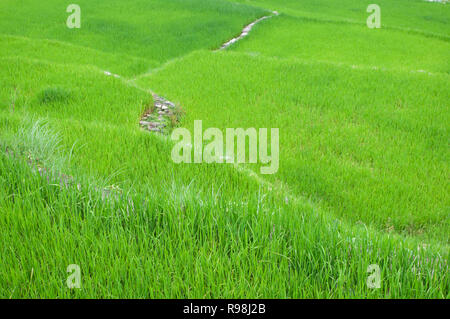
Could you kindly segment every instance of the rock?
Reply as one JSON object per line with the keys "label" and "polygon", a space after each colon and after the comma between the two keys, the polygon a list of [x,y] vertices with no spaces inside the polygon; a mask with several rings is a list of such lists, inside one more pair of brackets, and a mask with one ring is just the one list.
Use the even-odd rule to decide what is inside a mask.
{"label": "rock", "polygon": [[154,101],[154,108],[151,112],[150,110],[141,118],[140,125],[144,127],[151,132],[158,132],[163,133],[163,128],[168,127],[167,123],[170,119],[168,117],[174,114],[172,110],[176,108],[175,104],[155,94],[152,94]]}

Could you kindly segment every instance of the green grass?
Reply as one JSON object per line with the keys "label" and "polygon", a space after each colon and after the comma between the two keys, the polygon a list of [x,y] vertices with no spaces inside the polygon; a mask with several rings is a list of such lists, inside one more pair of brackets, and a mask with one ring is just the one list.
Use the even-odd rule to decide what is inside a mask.
{"label": "green grass", "polygon": [[81,0],[77,2],[81,9],[81,29],[68,29],[65,23],[70,13],[66,13],[66,8],[70,4],[55,0],[48,0],[38,3],[32,0],[5,0],[0,3],[0,33],[43,39],[59,40],[109,53],[129,55],[136,57],[163,62],[191,51],[202,48],[216,48],[232,34],[240,31],[243,25],[264,14],[265,10],[243,5],[239,5],[219,0],[172,0],[168,1],[152,0],[137,0],[130,2],[124,2],[120,0],[101,1]]}
{"label": "green grass", "polygon": [[60,41],[43,39],[35,39],[17,36],[4,35],[0,35],[0,57],[15,57],[20,56],[29,59],[33,59],[44,60],[49,62],[79,65],[87,65],[99,68],[106,71],[126,76],[131,76],[146,72],[158,66],[160,62],[147,59],[115,53],[105,53],[101,51]]}
{"label": "green grass", "polygon": [[[125,191],[116,199],[102,200],[100,186],[79,175],[77,181],[83,186],[81,190],[64,187],[57,177],[49,181],[30,170],[29,163],[2,152],[0,156],[0,205],[5,209],[0,218],[2,241],[12,243],[1,247],[1,269],[2,297],[9,298],[30,297],[34,298],[59,297],[155,298],[264,297],[294,298],[317,297],[448,297],[448,267],[446,259],[438,256],[436,247],[424,249],[418,242],[370,231],[361,226],[350,228],[319,210],[296,200],[286,203],[256,184],[238,198],[236,192],[211,188],[202,192],[203,173],[188,185],[174,182],[151,184],[139,192]],[[39,140],[49,141],[50,134],[47,126],[23,126],[20,146],[29,149]],[[375,262],[381,266],[383,282],[380,290],[369,290],[365,285],[367,266]],[[82,290],[69,290],[65,286],[67,264],[79,264],[82,270]],[[44,142],[40,149],[42,158],[53,162],[62,155],[60,150]],[[20,154],[19,149],[12,146],[7,154]]]}
{"label": "green grass", "polygon": [[[320,12],[313,1],[242,1],[198,0],[144,1],[124,2],[81,1],[82,29],[70,30],[65,27],[65,4],[49,0],[36,3],[29,1],[2,1],[0,7],[0,230],[0,298],[449,298],[449,155],[448,28],[441,20],[449,15],[443,5],[414,1],[382,2],[383,28],[379,30],[364,29],[366,3],[354,1],[335,2],[320,0]],[[170,156],[173,144],[167,136],[152,135],[138,128],[140,117],[153,103],[150,90],[179,104],[186,112],[179,125],[191,129],[194,120],[201,119],[205,127],[280,127],[280,169],[276,175],[259,175],[258,165],[174,164]],[[282,11],[281,15],[260,23],[245,40],[222,52],[211,52],[257,17],[268,14],[267,9]],[[67,265],[80,264],[82,289],[67,289]],[[367,288],[367,266],[377,263],[381,269],[381,289]],[[106,76],[106,70],[122,77]]]}
{"label": "green grass", "polygon": [[[280,168],[278,173],[264,178],[274,182],[285,183],[295,194],[310,197],[328,207],[338,215],[353,222],[361,222],[410,234],[437,238],[448,244],[448,227],[449,185],[447,179],[449,151],[446,142],[449,138],[447,127],[449,120],[447,77],[384,71],[360,70],[317,63],[304,64],[270,58],[258,58],[241,54],[204,52],[192,55],[167,67],[164,71],[139,80],[140,86],[148,86],[176,100],[183,98],[187,114],[183,124],[191,128],[194,119],[202,119],[204,128],[213,127],[224,129],[228,127],[280,127]],[[219,75],[213,70],[223,70]],[[422,92],[433,92],[432,96]]]}
{"label": "green grass", "polygon": [[[421,0],[400,0],[396,1],[384,0],[379,0],[375,3],[381,8],[381,22],[383,28],[402,30],[408,33],[418,33],[425,36],[443,38],[449,40],[450,28],[448,21],[450,10],[447,5],[440,3],[432,3]],[[344,0],[340,1],[318,0],[285,0],[281,1],[273,0],[231,0],[231,2],[237,2],[245,4],[259,6],[272,10],[276,10],[290,16],[308,18],[321,21],[332,21],[346,24],[350,23],[353,24],[366,25],[366,21],[370,13],[366,12],[367,7],[374,2],[359,0]]]}
{"label": "green grass", "polygon": [[266,21],[255,28],[251,37],[233,46],[233,50],[255,54],[262,54],[267,56],[303,60],[328,62],[332,64],[342,64],[365,68],[384,68],[415,71],[450,73],[450,63],[449,59],[450,41],[437,38],[427,38],[417,34],[406,33],[398,30],[391,30],[383,28],[375,30],[362,25],[337,23],[333,22],[326,23],[315,20],[286,16],[274,18],[274,21]]}

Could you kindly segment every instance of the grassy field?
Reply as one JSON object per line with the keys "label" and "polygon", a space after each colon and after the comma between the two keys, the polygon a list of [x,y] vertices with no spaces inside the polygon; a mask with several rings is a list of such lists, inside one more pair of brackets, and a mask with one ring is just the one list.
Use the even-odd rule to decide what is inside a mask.
{"label": "grassy field", "polygon": [[[365,25],[367,3],[360,1],[277,1],[177,0],[127,1],[77,1],[83,11],[81,29],[67,29],[65,3],[50,0],[24,1],[2,1],[0,10],[0,242],[0,298],[449,298],[449,133],[449,5],[419,1],[381,1],[382,29],[368,29]],[[194,120],[202,120],[204,127],[280,128],[280,168],[275,175],[260,175],[259,165],[175,164],[171,158],[172,140],[166,135],[152,134],[139,128],[140,116],[153,105],[152,91],[180,105],[185,114],[178,125],[192,130]],[[274,9],[281,14],[258,24],[246,38],[221,52],[212,51],[241,32],[244,26]],[[67,268],[71,264],[80,265],[82,289],[67,289]],[[381,287],[373,290],[367,286],[368,266],[374,264],[381,268]]]}
{"label": "grassy field", "polygon": [[[374,32],[365,25],[347,24],[336,22],[325,23],[321,21],[288,16],[275,17],[276,21],[265,21],[263,26],[254,30],[251,40],[241,42],[236,45],[236,50],[263,56],[283,58],[290,60],[324,62],[334,65],[349,65],[355,67],[370,69],[396,69],[404,71],[439,73],[450,74],[450,62],[447,55],[450,50],[450,42],[437,38],[428,38],[416,33],[406,33],[399,30],[381,29]],[[433,49],[424,50],[428,47]],[[292,37],[293,32],[296,36]]]}
{"label": "grassy field", "polygon": [[[375,3],[380,6],[382,13],[382,28],[401,30],[407,33],[418,33],[427,37],[437,37],[449,40],[450,27],[448,23],[448,8],[444,5],[440,3],[432,3],[420,0],[401,0],[397,1],[383,0],[379,0]],[[286,15],[293,17],[300,17],[323,22],[337,22],[347,24],[351,24],[366,25],[366,20],[369,15],[366,11],[368,5],[375,2],[370,2],[355,0],[329,1],[330,0],[305,0],[301,1],[293,0],[283,0],[282,2],[275,0],[230,0],[230,2],[251,5],[272,10],[277,10]]]}
{"label": "grassy field", "polygon": [[[298,196],[310,197],[353,222],[361,221],[385,229],[392,229],[412,235],[422,235],[426,238],[435,237],[448,243],[448,207],[449,203],[447,126],[450,120],[448,104],[449,96],[447,77],[384,71],[360,70],[317,63],[302,64],[269,58],[256,58],[234,53],[222,54],[206,52],[194,54],[165,68],[164,72],[139,79],[140,85],[151,87],[167,95],[183,100],[187,106],[186,126],[201,117],[204,127],[254,127],[280,127],[280,168],[278,173],[264,178],[271,181],[284,183]],[[433,92],[433,96],[423,95],[424,90]],[[225,70],[218,75],[213,70]],[[178,85],[189,81],[191,85]]]}

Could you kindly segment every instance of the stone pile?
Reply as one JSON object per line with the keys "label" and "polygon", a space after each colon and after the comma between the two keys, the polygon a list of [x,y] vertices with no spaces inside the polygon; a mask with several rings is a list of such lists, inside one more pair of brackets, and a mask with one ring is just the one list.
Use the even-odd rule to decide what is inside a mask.
{"label": "stone pile", "polygon": [[140,122],[140,126],[145,129],[151,132],[162,133],[166,133],[169,127],[170,121],[171,123],[171,118],[174,114],[175,108],[175,104],[167,100],[160,96],[153,94],[154,104],[153,109],[147,111],[143,116]]}

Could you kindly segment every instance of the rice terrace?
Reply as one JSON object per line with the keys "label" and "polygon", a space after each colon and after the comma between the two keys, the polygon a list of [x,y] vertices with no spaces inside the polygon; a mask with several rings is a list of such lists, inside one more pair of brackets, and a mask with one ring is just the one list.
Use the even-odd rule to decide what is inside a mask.
{"label": "rice terrace", "polygon": [[0,299],[132,298],[143,299],[345,299],[448,299],[450,295],[449,261],[450,229],[450,4],[445,1],[403,0],[43,0],[1,0],[0,13]]}

